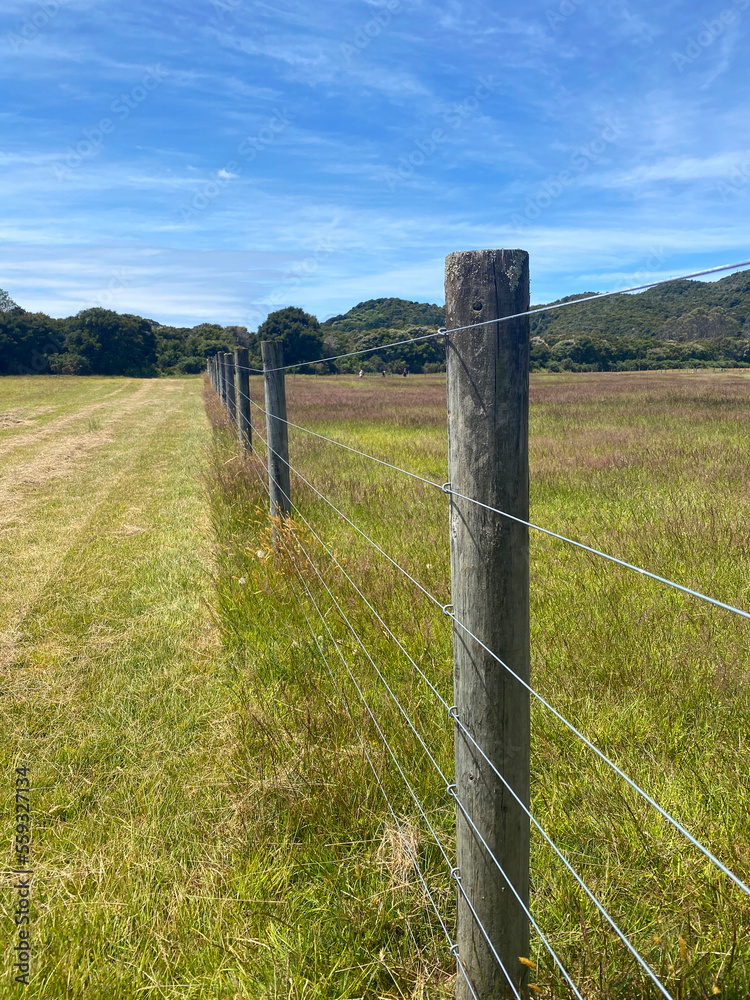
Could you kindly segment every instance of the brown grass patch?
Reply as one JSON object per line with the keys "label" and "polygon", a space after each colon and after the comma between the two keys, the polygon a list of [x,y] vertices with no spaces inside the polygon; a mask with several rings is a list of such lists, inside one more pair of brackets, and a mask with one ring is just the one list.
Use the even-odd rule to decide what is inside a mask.
{"label": "brown grass patch", "polygon": [[714,371],[693,374],[669,372],[613,373],[590,373],[566,375],[531,375],[530,396],[532,405],[573,408],[584,407],[589,414],[592,404],[600,403],[609,407],[621,407],[624,395],[631,397],[636,413],[641,406],[657,408],[675,418],[676,407],[701,405],[704,410],[714,413],[721,409],[725,414],[727,406],[737,405],[744,411],[750,411],[750,400],[747,376],[731,373],[718,374]]}
{"label": "brown grass patch", "polygon": [[[424,426],[445,420],[446,404],[445,376],[424,376],[363,378],[339,376],[287,376],[286,383],[289,419],[295,423],[324,422],[334,419],[348,419],[360,422],[385,422],[397,426]],[[250,380],[250,396],[260,407],[264,405],[263,379],[255,375]],[[254,423],[265,418],[256,407],[252,407]]]}
{"label": "brown grass patch", "polygon": [[28,423],[28,419],[24,417],[17,411],[16,412],[0,413],[0,429],[8,428],[10,427]]}
{"label": "brown grass patch", "polygon": [[391,823],[386,825],[376,856],[379,866],[387,872],[393,889],[404,889],[416,878],[413,858],[419,857],[420,830],[404,818],[399,827]]}

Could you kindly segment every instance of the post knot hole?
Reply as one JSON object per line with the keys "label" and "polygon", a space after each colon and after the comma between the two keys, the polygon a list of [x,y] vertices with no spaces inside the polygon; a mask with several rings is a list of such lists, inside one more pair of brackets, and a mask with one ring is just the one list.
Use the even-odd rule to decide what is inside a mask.
{"label": "post knot hole", "polygon": [[481,312],[483,308],[483,303],[480,301],[475,301],[472,306],[472,310],[476,312]]}

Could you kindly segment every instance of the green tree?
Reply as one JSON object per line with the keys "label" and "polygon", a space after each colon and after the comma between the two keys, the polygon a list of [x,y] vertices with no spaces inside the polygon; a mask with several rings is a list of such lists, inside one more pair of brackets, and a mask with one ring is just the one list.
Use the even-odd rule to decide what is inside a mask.
{"label": "green tree", "polygon": [[146,377],[156,374],[157,344],[152,325],[148,320],[129,314],[120,315],[112,311],[99,308],[92,308],[81,312],[69,321],[66,342],[68,353],[87,359],[92,374],[115,375],[125,375],[135,377]]}
{"label": "green tree", "polygon": [[7,311],[0,310],[0,374],[38,374],[48,371],[48,355],[65,350],[63,323],[41,313],[31,314],[17,306]]}
{"label": "green tree", "polygon": [[380,298],[359,303],[345,314],[332,317],[322,324],[326,330],[336,330],[353,333],[379,329],[397,329],[409,326],[442,326],[445,321],[445,309],[441,306],[396,298]]}
{"label": "green tree", "polygon": [[17,304],[12,300],[7,292],[1,289],[0,290],[0,313],[5,313],[17,308],[18,308]]}
{"label": "green tree", "polygon": [[690,341],[732,337],[738,337],[741,328],[738,320],[728,314],[724,307],[708,308],[700,306],[683,315],[670,318],[657,332],[658,339],[682,341]]}
{"label": "green tree", "polygon": [[289,307],[271,313],[257,331],[257,340],[282,342],[283,346],[285,364],[296,364],[307,361],[311,362],[320,359],[323,355],[323,337],[318,320],[315,316],[308,314],[298,307]]}

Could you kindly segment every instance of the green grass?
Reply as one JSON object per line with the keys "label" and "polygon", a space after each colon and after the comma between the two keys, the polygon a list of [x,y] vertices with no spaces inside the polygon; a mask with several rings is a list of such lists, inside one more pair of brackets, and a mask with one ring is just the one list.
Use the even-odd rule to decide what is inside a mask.
{"label": "green grass", "polygon": [[[234,440],[216,410],[213,509],[217,535],[225,541],[218,584],[228,652],[235,657],[248,721],[237,752],[247,754],[248,810],[260,837],[309,862],[307,890],[318,905],[308,911],[288,884],[282,898],[305,919],[291,950],[290,997],[436,997],[450,993],[452,968],[439,928],[414,877],[399,876],[391,819],[337,692],[340,688],[369,746],[388,794],[408,829],[450,927],[453,916],[452,891],[442,860],[347,675],[343,654],[442,838],[450,845],[454,820],[447,795],[334,602],[298,547],[304,546],[353,626],[448,774],[452,764],[451,733],[445,714],[297,514],[287,556],[272,554],[264,498],[251,463],[237,461]],[[532,534],[532,673],[534,686],[742,878],[750,871],[747,624],[742,620],[539,534]],[[532,383],[532,520],[734,604],[750,607],[748,432],[750,384],[739,374],[539,376]],[[532,792],[534,813],[673,993],[678,998],[750,995],[749,901],[543,708],[533,705]],[[441,482],[447,479],[444,388],[441,378],[387,380],[289,378],[289,419]],[[440,492],[292,430],[291,463],[442,601],[449,599],[446,499]],[[657,993],[541,839],[533,838],[532,897],[535,914],[587,998],[652,997]],[[445,618],[303,483],[294,479],[294,502],[448,700],[451,689],[451,638]],[[534,943],[535,985],[544,997],[569,995],[539,942]],[[281,958],[268,952],[266,978]],[[333,643],[299,575],[324,615]],[[314,625],[328,668],[304,617]],[[257,380],[250,393],[263,400]]]}
{"label": "green grass", "polygon": [[[340,691],[450,929],[454,918],[453,889],[441,857],[366,713],[338,652],[350,667],[439,834],[450,849],[455,825],[450,801],[333,600],[302,554],[302,544],[448,775],[452,766],[452,733],[445,714],[298,516],[280,554],[273,551],[259,460],[243,461],[211,392],[207,420],[198,379],[153,380],[33,377],[0,379],[0,667],[0,736],[9,807],[15,765],[29,763],[33,780],[33,976],[25,995],[35,998],[220,998],[250,1000],[435,1000],[453,995],[456,979],[447,946],[340,696]],[[532,535],[532,674],[535,687],[743,878],[750,872],[747,629],[741,620],[540,535]],[[740,607],[750,606],[748,435],[750,383],[736,374],[538,376],[532,383],[532,518]],[[679,999],[750,996],[749,902],[540,707],[533,707],[532,792],[535,814]],[[290,419],[443,483],[446,479],[445,386],[439,376],[389,380],[296,377],[287,379]],[[290,460],[307,477],[443,602],[449,601],[446,497],[438,491],[294,430]],[[451,635],[447,619],[302,483],[294,479],[294,501],[446,699],[451,693]],[[532,909],[587,998],[651,998],[655,993],[538,836],[532,846]],[[5,855],[3,994],[12,995],[12,836],[10,807],[0,831]],[[569,995],[537,942],[533,983],[544,997]]]}
{"label": "green grass", "polygon": [[[7,802],[15,765],[27,763],[32,775],[33,940],[33,977],[24,994],[35,997],[233,996],[234,973],[223,936],[238,923],[238,889],[223,834],[231,808],[227,764],[232,754],[233,722],[222,657],[210,616],[211,538],[201,474],[208,431],[197,380],[5,379],[0,384],[3,411],[18,406],[27,417],[24,440],[13,428],[3,467],[10,478],[2,514],[12,519],[0,537],[5,565],[2,634],[3,697],[0,717]],[[11,995],[11,937],[4,934],[3,995]],[[3,902],[5,928],[12,928],[12,878],[5,874]],[[7,810],[1,833],[7,866],[10,862],[11,818]],[[189,983],[175,992],[170,984]]]}

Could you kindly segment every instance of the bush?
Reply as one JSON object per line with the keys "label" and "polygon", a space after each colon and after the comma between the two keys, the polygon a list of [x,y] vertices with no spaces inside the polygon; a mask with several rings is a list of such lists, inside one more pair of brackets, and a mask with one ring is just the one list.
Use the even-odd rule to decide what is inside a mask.
{"label": "bush", "polygon": [[200,357],[190,357],[181,361],[174,367],[174,371],[179,374],[199,374],[206,369],[206,362],[204,358]]}
{"label": "bush", "polygon": [[78,354],[68,352],[68,353],[51,354],[48,359],[49,367],[52,374],[67,375],[86,375],[91,374],[91,365],[88,359]]}

